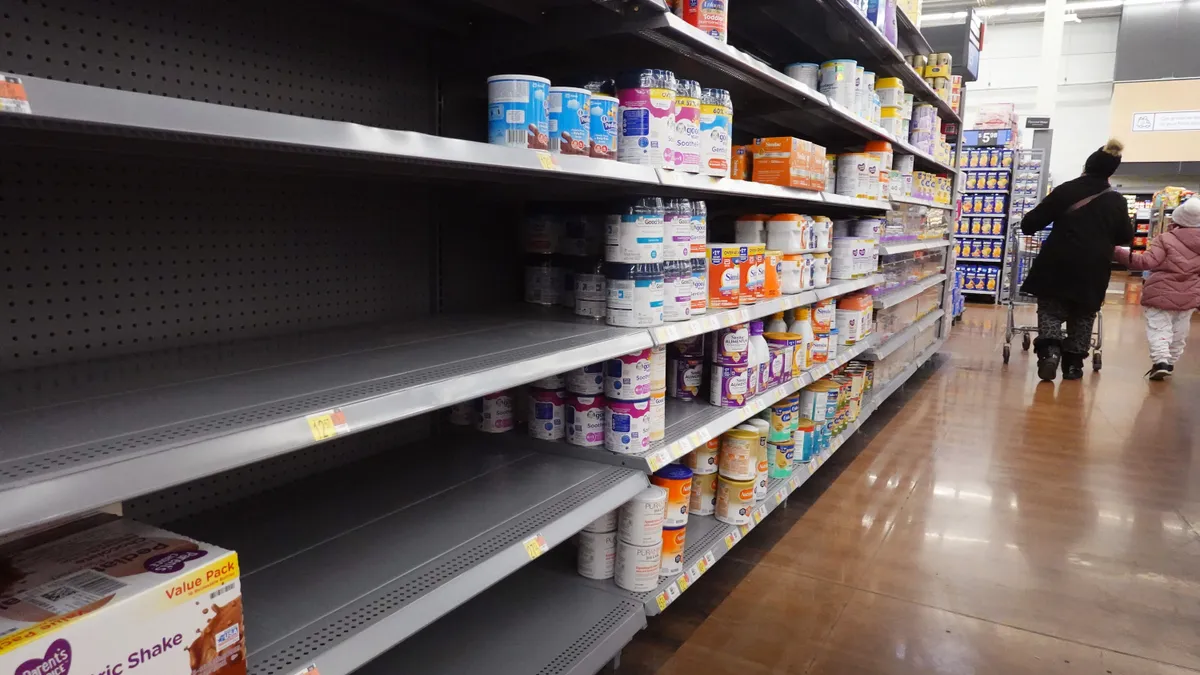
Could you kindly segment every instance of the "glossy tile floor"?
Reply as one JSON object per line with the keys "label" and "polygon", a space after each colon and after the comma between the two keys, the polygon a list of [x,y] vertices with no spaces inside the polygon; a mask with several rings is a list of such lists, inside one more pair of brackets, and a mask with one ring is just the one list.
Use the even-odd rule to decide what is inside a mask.
{"label": "glossy tile floor", "polygon": [[1009,366],[1002,365],[1004,310],[971,304],[939,358],[916,375],[821,471],[665,612],[624,651],[619,674],[798,673],[840,675],[1031,673],[1169,674],[1200,673],[1200,463],[1192,460],[1200,423],[1200,331],[1172,381],[1153,383],[1141,377],[1149,366],[1140,308],[1136,304],[1139,283],[1124,293],[1119,284],[1105,309],[1103,370],[1076,382],[1037,383],[1032,356],[1017,349]]}

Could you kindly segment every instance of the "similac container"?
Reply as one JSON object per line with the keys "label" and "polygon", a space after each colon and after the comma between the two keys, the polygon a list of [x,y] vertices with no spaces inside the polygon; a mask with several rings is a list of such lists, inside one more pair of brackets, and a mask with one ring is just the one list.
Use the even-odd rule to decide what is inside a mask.
{"label": "similac container", "polygon": [[730,366],[713,364],[711,372],[710,391],[710,403],[715,406],[722,407],[743,407],[747,401],[749,370],[746,366]]}
{"label": "similac container", "polygon": [[696,316],[706,313],[708,304],[708,261],[704,258],[693,258],[689,260],[691,268],[691,315]]}
{"label": "similac container", "polygon": [[792,472],[793,464],[795,457],[795,445],[791,440],[771,443],[768,444],[768,452],[770,463],[768,472],[770,477],[775,478],[787,477]]}
{"label": "similac container", "polygon": [[740,303],[740,265],[743,255],[749,255],[744,246],[733,244],[707,244],[707,282],[708,286],[707,303],[708,308],[717,309],[737,308]]}
{"label": "similac container", "polygon": [[529,392],[528,432],[531,437],[543,440],[562,440],[565,436],[565,392],[561,390],[536,389],[531,388]]}
{"label": "similac container", "polygon": [[512,429],[514,424],[513,411],[513,401],[511,391],[504,390],[486,395],[479,400],[478,430],[488,433],[499,433],[506,432]]}
{"label": "similac container", "polygon": [[759,418],[751,418],[744,424],[736,427],[754,429],[758,437],[759,448],[756,460],[755,499],[760,500],[766,498],[768,484],[769,462],[767,440],[767,436],[769,429],[769,423]]}
{"label": "similac container", "polygon": [[617,98],[605,95],[592,93],[590,101],[589,128],[589,153],[591,157],[596,158],[617,160],[617,142],[619,133],[618,116],[619,103]]}
{"label": "similac container", "polygon": [[753,431],[734,428],[721,436],[721,446],[718,471],[722,476],[731,480],[751,482],[751,486],[757,475],[757,459],[759,455],[759,435],[757,430]]}
{"label": "similac container", "polygon": [[621,506],[618,513],[618,530],[620,540],[635,546],[647,546],[660,544],[662,531],[668,494],[666,489],[658,486],[651,485]]}
{"label": "similac container", "polygon": [[548,102],[550,83],[549,79],[527,75],[496,75],[488,78],[488,143],[510,147],[549,150],[549,121]]}
{"label": "similac container", "polygon": [[618,587],[633,592],[652,592],[657,586],[661,563],[661,552],[662,544],[661,539],[650,546],[634,546],[623,541],[618,541],[616,549],[616,558],[614,566],[614,581]]}
{"label": "similac container", "polygon": [[667,527],[681,527],[687,524],[693,472],[688,467],[677,464],[668,464],[653,475],[650,482],[667,490],[668,494],[663,524]]}
{"label": "similac container", "polygon": [[638,401],[607,401],[605,408],[605,434],[604,445],[609,451],[621,454],[641,453],[649,450],[651,441],[651,431],[650,400],[648,398]]}
{"label": "similac container", "polygon": [[731,525],[748,525],[751,520],[751,511],[755,502],[754,480],[735,480],[719,475],[717,489],[717,500],[715,508],[715,517],[718,521]]}
{"label": "similac container", "polygon": [[596,363],[571,370],[566,373],[566,388],[571,392],[576,394],[595,395],[602,394],[604,390],[604,363]]}
{"label": "similac container", "polygon": [[767,233],[766,245],[771,249],[778,250],[785,254],[793,254],[802,252],[807,248],[803,233],[803,224],[804,218],[799,214],[778,214],[770,217],[766,225]]}
{"label": "similac container", "polygon": [[802,254],[797,264],[800,275],[800,285],[803,290],[810,290],[815,288],[814,279],[814,254]]}
{"label": "similac container", "polygon": [[693,287],[691,261],[687,259],[666,261],[662,264],[663,272],[663,321],[668,322],[687,321],[691,314]]}
{"label": "similac container", "polygon": [[795,346],[794,358],[796,363],[802,371],[811,368],[813,364],[812,355],[812,347],[814,339],[814,333],[810,317],[811,310],[808,306],[794,309],[794,320],[788,331],[800,337]]}
{"label": "similac container", "polygon": [[695,515],[712,515],[715,511],[717,481],[719,475],[714,471],[708,474],[694,474],[690,499],[689,513]]}
{"label": "similac container", "polygon": [[667,377],[667,392],[671,397],[684,401],[692,401],[698,399],[703,379],[704,360],[700,358],[682,357],[673,357],[669,363]]}
{"label": "similac container", "polygon": [[665,234],[665,204],[661,198],[653,197],[644,197],[632,201],[621,209],[620,213],[607,216],[605,224],[605,260],[609,262],[632,263],[654,263],[661,262],[663,258],[663,245]]}
{"label": "similac container", "polygon": [[685,550],[686,532],[686,526],[664,527],[663,531],[660,576],[667,576],[682,574]]}
{"label": "similac container", "polygon": [[830,284],[830,254],[822,253],[812,255],[813,265],[813,288],[824,288]]}
{"label": "similac container", "polygon": [[728,9],[728,2],[723,1],[717,2],[702,0],[682,0],[675,3],[674,9],[675,14],[722,44],[727,43]]}
{"label": "similac container", "polygon": [[647,399],[652,389],[652,347],[612,359],[606,362],[605,383],[605,396],[610,400],[619,400],[630,401]]}
{"label": "similac container", "polygon": [[738,244],[766,243],[766,221],[771,217],[763,214],[751,214],[739,217],[735,222],[735,239]]}
{"label": "similac container", "polygon": [[549,88],[548,100],[549,132],[549,151],[559,154],[589,156],[590,118],[590,107],[591,91],[582,88],[553,86]]}
{"label": "similac container", "polygon": [[819,90],[820,84],[820,65],[815,63],[810,63],[802,62],[789,65],[785,68],[785,74],[814,90]]}
{"label": "similac container", "polygon": [[813,226],[814,240],[813,247],[816,252],[826,252],[830,250],[832,245],[832,237],[833,223],[831,219],[826,216],[816,216],[813,220]]}
{"label": "similac container", "polygon": [[749,299],[739,296],[740,305],[753,304],[763,299],[763,282],[765,275],[765,254],[766,248],[765,244],[748,244],[747,249],[748,254],[746,261],[743,265],[744,275],[743,279],[744,283],[738,293],[749,293]]}
{"label": "similac container", "polygon": [[622,73],[616,80],[619,115],[618,159],[623,162],[658,168],[672,168],[674,163],[674,148],[671,138],[671,129],[674,125],[676,85],[674,74],[669,71],[648,69]]}
{"label": "similac container", "polygon": [[800,293],[804,290],[802,283],[802,273],[804,261],[804,254],[789,254],[785,253],[781,256],[780,269],[780,289],[782,294],[789,295]]}
{"label": "similac container", "polygon": [[726,178],[730,172],[732,143],[732,125],[733,107],[729,92],[722,89],[706,88],[702,90],[701,101],[700,126],[701,174]]}
{"label": "similac container", "polygon": [[748,324],[735,324],[728,327],[718,329],[715,333],[710,356],[712,364],[736,366],[747,366],[749,362],[749,347],[750,333]]}
{"label": "similac container", "polygon": [[693,470],[693,474],[716,474],[718,469],[721,441],[720,437],[710,440],[695,449],[690,453],[684,456],[684,464]]}
{"label": "similac container", "polygon": [[614,571],[618,536],[615,531],[603,532],[590,532],[585,530],[578,534],[578,547],[577,570],[581,576],[591,579],[608,579],[613,577]]}
{"label": "similac container", "polygon": [[770,351],[767,343],[763,336],[763,322],[753,320],[750,324],[750,337],[748,347],[749,358],[748,365],[748,386],[751,396],[757,395],[767,390],[770,379],[769,367]]}
{"label": "similac container", "polygon": [[793,375],[792,368],[796,343],[794,337],[787,333],[764,333],[763,337],[768,345],[771,373],[772,387],[792,380]]}
{"label": "similac container", "polygon": [[676,81],[676,91],[674,121],[672,136],[674,150],[673,168],[678,171],[685,171],[691,173],[700,173],[700,130],[699,125],[701,92],[699,82],[681,79]]}
{"label": "similac container", "polygon": [[781,288],[781,274],[782,252],[774,250],[766,250],[765,255],[763,285],[763,299],[772,299],[780,297],[782,293]]}
{"label": "similac container", "polygon": [[618,510],[614,509],[593,521],[583,528],[582,532],[592,532],[596,533],[615,532],[618,526]]}
{"label": "similac container", "polygon": [[835,319],[835,301],[832,297],[815,303],[812,307],[811,322],[814,332],[828,332],[832,326]]}
{"label": "similac container", "polygon": [[641,264],[607,263],[605,267],[608,296],[606,321],[610,325],[626,327],[649,327],[663,324],[664,319],[663,307],[665,302],[665,278],[662,264]]}
{"label": "similac container", "polygon": [[567,397],[565,409],[565,428],[567,441],[571,444],[586,447],[598,447],[604,445],[605,437],[605,399],[601,396],[591,396],[572,394]]}
{"label": "similac container", "polygon": [[665,437],[665,413],[666,391],[655,391],[650,393],[650,436],[651,442],[663,441]]}
{"label": "similac container", "polygon": [[666,387],[668,360],[666,345],[657,345],[650,348],[650,377],[651,391],[665,391]]}

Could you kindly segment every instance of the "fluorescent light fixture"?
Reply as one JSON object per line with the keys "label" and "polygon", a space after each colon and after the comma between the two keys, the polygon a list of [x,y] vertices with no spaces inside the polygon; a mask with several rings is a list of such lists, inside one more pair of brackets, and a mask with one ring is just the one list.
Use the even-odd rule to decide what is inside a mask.
{"label": "fluorescent light fixture", "polygon": [[[1066,21],[1076,21],[1078,17],[1074,19],[1069,17],[1074,13],[1080,11],[1114,8],[1126,6],[1178,4],[1184,0],[1084,0],[1076,2],[1069,2],[1065,4]],[[975,10],[977,14],[985,17],[1041,14],[1045,12],[1045,4],[1023,4],[1015,5],[986,7]],[[922,19],[933,20],[954,20],[966,18],[967,13],[963,11],[937,13],[924,15]]]}
{"label": "fluorescent light fixture", "polygon": [[1094,9],[1113,8],[1119,7],[1123,4],[1122,0],[1087,0],[1080,2],[1066,3],[1066,11],[1069,12]]}
{"label": "fluorescent light fixture", "polygon": [[967,18],[967,11],[957,11],[955,12],[951,12],[924,14],[921,15],[922,22],[929,21],[958,20]]}

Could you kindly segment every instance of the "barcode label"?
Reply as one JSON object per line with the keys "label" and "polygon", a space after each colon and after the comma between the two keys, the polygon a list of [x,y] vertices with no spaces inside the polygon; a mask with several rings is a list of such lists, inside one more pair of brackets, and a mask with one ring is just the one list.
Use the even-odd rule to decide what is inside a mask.
{"label": "barcode label", "polygon": [[84,570],[70,577],[53,581],[30,590],[23,594],[20,599],[48,612],[58,615],[81,609],[123,589],[127,584],[92,570]]}
{"label": "barcode label", "polygon": [[64,583],[85,592],[100,596],[112,594],[126,586],[126,584],[108,576],[91,570],[86,570],[74,576]]}
{"label": "barcode label", "polygon": [[236,587],[236,583],[232,582],[225,585],[210,593],[209,598],[210,600],[214,600],[221,596],[230,592],[234,591]]}
{"label": "barcode label", "polygon": [[506,132],[506,141],[508,146],[526,146],[528,143],[528,131],[524,129],[508,129]]}

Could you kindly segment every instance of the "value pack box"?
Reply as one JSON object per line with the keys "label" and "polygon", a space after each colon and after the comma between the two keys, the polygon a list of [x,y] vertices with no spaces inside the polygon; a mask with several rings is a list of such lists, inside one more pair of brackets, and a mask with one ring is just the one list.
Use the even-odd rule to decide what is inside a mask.
{"label": "value pack box", "polygon": [[826,152],[824,147],[808,141],[792,137],[757,138],[753,144],[752,181],[756,182],[823,192],[826,188]]}
{"label": "value pack box", "polygon": [[12,542],[0,554],[0,675],[246,675],[246,661],[238,560],[236,553],[129,520],[115,518],[43,543]]}

